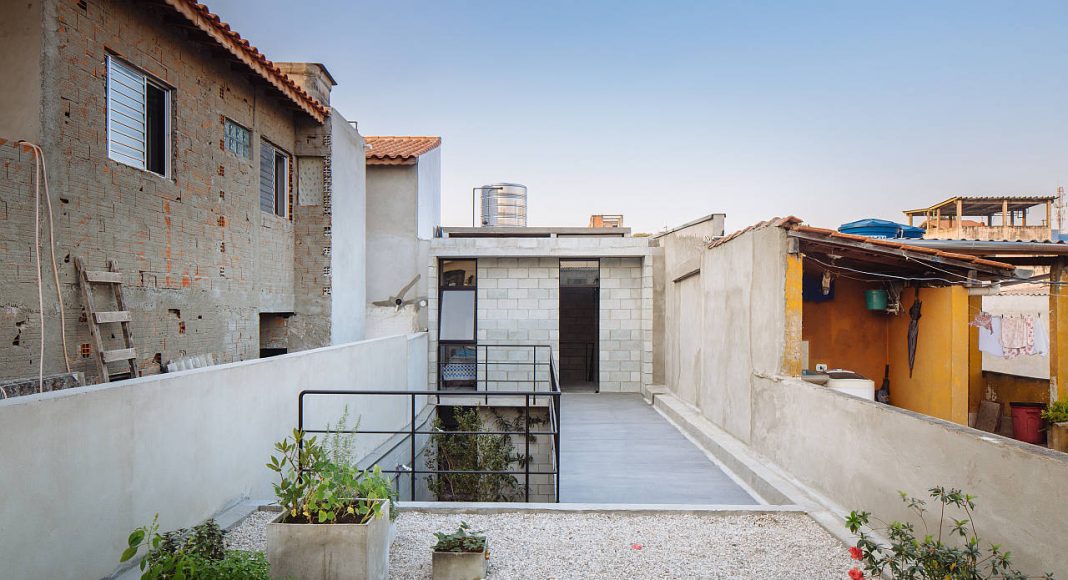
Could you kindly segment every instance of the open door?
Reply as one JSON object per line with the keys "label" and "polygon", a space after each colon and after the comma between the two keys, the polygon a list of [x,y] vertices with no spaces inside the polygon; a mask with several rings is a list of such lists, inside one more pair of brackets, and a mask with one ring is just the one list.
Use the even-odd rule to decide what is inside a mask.
{"label": "open door", "polygon": [[596,392],[598,388],[599,363],[599,260],[560,260],[559,323],[560,382],[562,390]]}

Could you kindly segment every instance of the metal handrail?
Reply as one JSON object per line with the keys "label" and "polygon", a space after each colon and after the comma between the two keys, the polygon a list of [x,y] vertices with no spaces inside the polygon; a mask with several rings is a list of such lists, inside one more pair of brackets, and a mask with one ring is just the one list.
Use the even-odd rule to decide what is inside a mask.
{"label": "metal handrail", "polygon": [[[417,474],[491,474],[524,476],[524,493],[526,502],[530,499],[530,475],[550,475],[554,477],[556,501],[559,501],[560,472],[559,468],[560,446],[560,392],[555,367],[550,349],[549,367],[550,377],[550,391],[478,391],[479,396],[524,397],[524,431],[441,431],[416,428],[416,397],[428,397],[426,403],[430,404],[429,397],[435,397],[434,406],[442,405],[442,398],[462,397],[468,394],[463,391],[447,390],[415,390],[399,391],[379,389],[330,390],[324,389],[305,389],[298,392],[298,430],[307,433],[329,433],[334,431],[323,429],[304,429],[305,398],[311,396],[363,395],[374,396],[403,396],[409,398],[410,412],[410,421],[406,429],[391,430],[371,429],[347,429],[340,432],[357,434],[407,435],[409,439],[410,465],[407,469],[382,469],[383,473],[392,474],[395,478],[402,474],[410,474],[410,498],[415,499]],[[416,447],[416,435],[434,435],[435,434],[458,435],[524,435],[525,448],[523,470],[428,470],[415,468],[418,451]],[[550,435],[553,455],[553,468],[548,471],[530,469],[530,439],[532,435]],[[550,430],[544,431],[530,431],[530,404],[537,405],[537,397],[549,397]]]}

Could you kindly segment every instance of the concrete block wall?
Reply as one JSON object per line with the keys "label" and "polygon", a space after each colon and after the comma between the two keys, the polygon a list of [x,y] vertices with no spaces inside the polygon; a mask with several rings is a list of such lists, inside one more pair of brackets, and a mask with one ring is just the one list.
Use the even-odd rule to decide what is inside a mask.
{"label": "concrete block wall", "polygon": [[[528,446],[524,433],[510,436],[516,455],[530,454],[530,472],[552,472],[555,459],[552,445],[551,436],[545,435],[532,436]],[[523,474],[516,476],[520,487],[530,485],[530,502],[555,502],[555,481],[552,475],[530,475],[529,483],[525,482],[526,476]],[[504,407],[491,408],[480,407],[479,412],[487,430],[498,431],[497,415],[522,428],[523,409]],[[548,431],[550,427],[548,421],[548,410],[544,408],[530,410],[530,431]],[[524,467],[517,462],[510,465],[508,469],[522,471]],[[524,496],[520,495],[516,500],[524,502]]]}
{"label": "concrete block wall", "polygon": [[[489,345],[550,345],[553,353],[558,354],[559,336],[559,259],[544,258],[483,258],[478,261],[477,333],[480,361],[488,361],[488,365],[479,368],[479,380],[484,380],[488,390],[529,390],[535,388],[549,390],[548,361],[549,349],[498,349]],[[511,361],[516,364],[496,364]]]}
{"label": "concrete block wall", "polygon": [[[282,103],[272,91],[189,39],[180,28],[165,23],[166,11],[128,0],[101,0],[82,3],[49,0],[43,6],[45,36],[42,51],[42,109],[24,114],[41,115],[56,229],[56,249],[73,370],[85,372],[88,380],[97,380],[97,368],[79,347],[90,344],[72,259],[82,257],[90,268],[103,269],[110,259],[124,275],[125,295],[133,316],[132,329],[140,367],[144,373],[158,372],[160,362],[187,355],[213,353],[219,363],[258,357],[258,312],[295,312],[295,223],[259,210],[257,169],[261,137],[269,140],[296,157],[296,137],[304,125],[315,123]],[[0,283],[3,302],[0,322],[0,379],[36,374],[39,329],[36,274],[33,262],[33,157],[8,142],[0,144],[4,178],[0,184],[0,268],[9,273]],[[106,55],[114,53],[172,87],[172,177],[165,178],[108,160],[106,137]],[[46,372],[65,370],[58,331],[58,308],[50,276],[45,276]],[[223,121],[226,116],[252,130],[252,159],[246,160],[223,149]],[[321,253],[325,245],[317,242],[301,255]],[[298,346],[320,346],[327,343],[314,337]],[[307,285],[321,295],[324,284]],[[106,348],[117,346],[108,332]]]}
{"label": "concrete block wall", "polygon": [[[600,335],[599,339],[600,390],[604,392],[639,392],[643,383],[643,372],[651,376],[651,355],[652,265],[641,258],[601,258],[600,263]],[[646,356],[646,346],[649,352]]]}

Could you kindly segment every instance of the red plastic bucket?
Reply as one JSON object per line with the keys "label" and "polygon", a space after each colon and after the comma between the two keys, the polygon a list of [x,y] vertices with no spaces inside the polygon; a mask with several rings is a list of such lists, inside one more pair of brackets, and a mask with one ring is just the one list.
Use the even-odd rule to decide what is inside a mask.
{"label": "red plastic bucket", "polygon": [[1013,438],[1025,442],[1035,444],[1044,444],[1046,432],[1043,428],[1045,424],[1040,414],[1047,406],[1043,403],[1017,402],[1010,403],[1012,423]]}

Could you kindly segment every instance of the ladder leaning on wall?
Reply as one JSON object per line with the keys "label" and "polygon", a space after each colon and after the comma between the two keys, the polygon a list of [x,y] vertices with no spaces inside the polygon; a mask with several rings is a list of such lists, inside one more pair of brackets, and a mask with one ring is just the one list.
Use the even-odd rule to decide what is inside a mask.
{"label": "ladder leaning on wall", "polygon": [[[108,261],[108,271],[92,271],[86,269],[83,260],[79,257],[75,257],[75,264],[89,328],[95,347],[95,358],[102,382],[109,382],[114,377],[127,374],[125,370],[119,373],[110,373],[108,363],[124,361],[129,365],[129,379],[139,376],[136,364],[136,352],[132,344],[132,334],[129,327],[131,316],[125,305],[122,289],[122,274],[116,270],[112,261]],[[120,324],[124,348],[105,351],[100,328],[100,324]],[[113,293],[117,311],[97,311],[94,299],[93,285],[105,285]]]}

